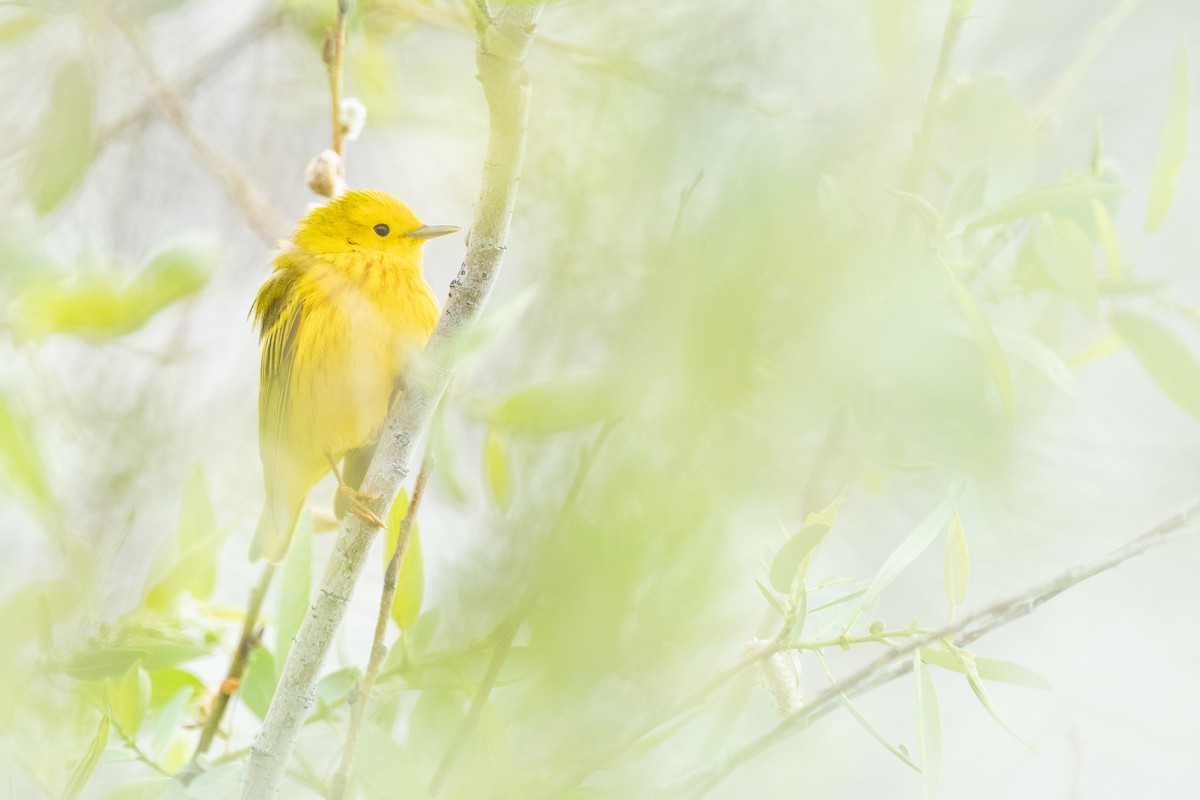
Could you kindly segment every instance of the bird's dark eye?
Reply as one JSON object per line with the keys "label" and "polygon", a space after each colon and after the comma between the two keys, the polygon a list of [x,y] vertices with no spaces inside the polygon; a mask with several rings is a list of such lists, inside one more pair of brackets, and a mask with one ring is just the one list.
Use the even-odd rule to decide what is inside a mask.
{"label": "bird's dark eye", "polygon": [[389,225],[381,223],[374,226],[374,230],[378,236],[385,237],[389,234],[390,230]]}

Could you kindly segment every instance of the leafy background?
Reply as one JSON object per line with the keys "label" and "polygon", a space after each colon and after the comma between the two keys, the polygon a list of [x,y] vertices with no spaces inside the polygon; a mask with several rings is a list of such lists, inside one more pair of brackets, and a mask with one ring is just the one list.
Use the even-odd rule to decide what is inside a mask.
{"label": "leafy background", "polygon": [[[536,93],[528,156],[505,272],[431,442],[439,462],[421,518],[421,566],[410,560],[356,778],[359,796],[423,795],[495,645],[494,633],[532,585],[539,599],[443,796],[534,796],[555,786],[773,633],[802,572],[809,599],[801,643],[837,637],[864,595],[820,613],[817,602],[868,591],[852,635],[944,623],[952,600],[964,613],[1111,548],[1196,498],[1199,403],[1194,72],[1186,55],[1200,16],[1192,2],[957,2],[966,18],[919,181],[911,157],[950,4],[942,2],[631,3],[565,0],[549,5],[529,67]],[[300,175],[329,137],[321,41],[334,4],[303,0],[274,5],[132,1],[116,3],[13,2],[0,8],[4,142],[0,242],[0,646],[0,797],[156,797],[184,791],[160,774],[185,768],[256,573],[244,558],[261,497],[255,433],[256,344],[244,315],[278,238],[311,201]],[[1114,796],[1187,794],[1198,726],[1195,541],[1186,538],[1081,586],[972,649],[1035,670],[1050,692],[988,680],[991,706],[1037,755],[992,721],[965,680],[930,657],[942,728],[940,780],[932,780],[928,705],[921,747],[910,680],[871,693],[734,773],[712,796]],[[349,149],[348,182],[395,192],[431,224],[469,221],[486,132],[467,8],[452,1],[362,0],[351,19],[346,88],[369,107],[367,130]],[[663,786],[769,726],[795,697],[749,669],[658,740],[591,776],[577,796],[625,797]],[[304,533],[269,603],[268,629],[206,770],[185,792],[192,797],[229,797],[331,537]],[[291,796],[311,796],[327,780],[373,625],[381,565],[360,589],[288,780]],[[426,249],[426,274],[440,292],[456,270],[462,248],[442,240]],[[832,674],[844,677],[881,645],[821,648]],[[813,649],[800,647],[793,663],[808,696],[827,684]],[[184,88],[184,121],[155,90],[145,63]],[[582,456],[589,468],[575,501],[563,506]],[[831,525],[806,561],[814,523]],[[1115,22],[1092,59],[1089,41]]]}

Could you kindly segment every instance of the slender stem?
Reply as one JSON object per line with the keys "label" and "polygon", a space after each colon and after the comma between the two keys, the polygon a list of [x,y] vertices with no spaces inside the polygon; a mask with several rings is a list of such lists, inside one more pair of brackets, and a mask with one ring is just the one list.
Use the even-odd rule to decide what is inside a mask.
{"label": "slender stem", "polygon": [[261,641],[261,630],[257,625],[263,603],[267,594],[275,572],[276,565],[267,562],[256,586],[253,590],[245,613],[240,637],[225,677],[221,682],[213,709],[203,728],[193,759],[207,752],[215,739],[226,709],[244,674],[250,657]]}
{"label": "slender stem", "polygon": [[1096,559],[1076,566],[1037,586],[998,602],[955,623],[913,639],[907,645],[894,649],[818,695],[805,706],[790,714],[769,730],[714,760],[711,764],[665,786],[655,793],[656,797],[676,796],[703,797],[733,771],[785,739],[805,728],[808,724],[836,707],[841,696],[854,697],[908,673],[912,668],[912,653],[917,649],[937,646],[944,638],[959,647],[970,644],[993,630],[1030,614],[1061,593],[1134,557],[1192,527],[1200,515],[1200,500],[1132,540]]}
{"label": "slender stem", "polygon": [[[492,656],[485,674],[474,695],[467,714],[460,723],[429,785],[430,793],[436,795],[443,785],[459,754],[478,724],[481,713],[489,698],[521,626],[535,604],[540,593],[540,581],[532,580],[529,584],[516,609],[502,622]],[[596,438],[582,454],[562,505],[556,514],[551,534],[559,529],[564,518],[576,502],[601,448],[616,422],[610,419],[605,421]]]}
{"label": "slender stem", "polygon": [[400,569],[406,553],[411,530],[420,507],[432,466],[432,460],[427,451],[414,486],[413,493],[404,517],[400,524],[395,547],[386,569],[373,642],[367,668],[357,691],[341,760],[331,784],[330,800],[343,800],[353,763],[359,736],[372,690],[377,680],[382,663],[387,654],[387,648],[384,642],[396,593]]}
{"label": "slender stem", "polygon": [[[362,487],[365,494],[380,496],[369,506],[381,517],[385,517],[409,471],[417,443],[449,381],[459,338],[475,324],[495,283],[506,246],[515,203],[529,115],[529,83],[524,64],[543,5],[542,1],[503,6],[480,36],[477,51],[478,75],[489,110],[491,123],[476,214],[463,266],[451,286],[451,295],[421,359],[408,370],[405,392],[388,418]],[[249,758],[240,795],[243,800],[268,800],[276,796],[293,747],[313,702],[316,683],[368,556],[376,529],[355,515],[345,515],[323,579],[286,659],[280,682]]]}
{"label": "slender stem", "polygon": [[928,92],[923,119],[914,142],[914,150],[904,184],[905,191],[919,194],[927,170],[934,133],[939,115],[940,107],[955,50],[966,15],[962,8],[962,0],[949,0],[949,10],[943,31],[938,59]]}
{"label": "slender stem", "polygon": [[336,16],[334,26],[327,33],[324,45],[323,56],[328,69],[328,77],[330,90],[332,119],[332,149],[340,158],[339,174],[344,174],[345,148],[346,129],[342,119],[343,59],[346,37],[346,17],[352,0],[336,0]]}

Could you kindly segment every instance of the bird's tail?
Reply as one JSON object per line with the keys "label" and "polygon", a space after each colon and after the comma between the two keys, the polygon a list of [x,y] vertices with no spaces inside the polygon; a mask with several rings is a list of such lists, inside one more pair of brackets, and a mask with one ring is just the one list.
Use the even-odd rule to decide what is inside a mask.
{"label": "bird's tail", "polygon": [[262,559],[274,564],[281,563],[287,552],[303,505],[302,501],[289,511],[283,519],[278,519],[272,512],[270,503],[264,506],[250,551],[250,557],[253,562]]}

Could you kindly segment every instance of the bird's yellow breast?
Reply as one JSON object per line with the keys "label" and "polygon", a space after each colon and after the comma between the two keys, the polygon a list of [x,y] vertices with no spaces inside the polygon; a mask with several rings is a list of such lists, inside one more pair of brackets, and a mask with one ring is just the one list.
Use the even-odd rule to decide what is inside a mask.
{"label": "bird's yellow breast", "polygon": [[292,405],[287,436],[295,452],[321,458],[326,452],[336,460],[346,452],[374,441],[383,425],[403,369],[425,345],[438,319],[438,302],[420,273],[420,266],[379,254],[350,253],[320,257],[297,286],[298,298],[304,309],[304,320],[297,331],[289,393]]}

